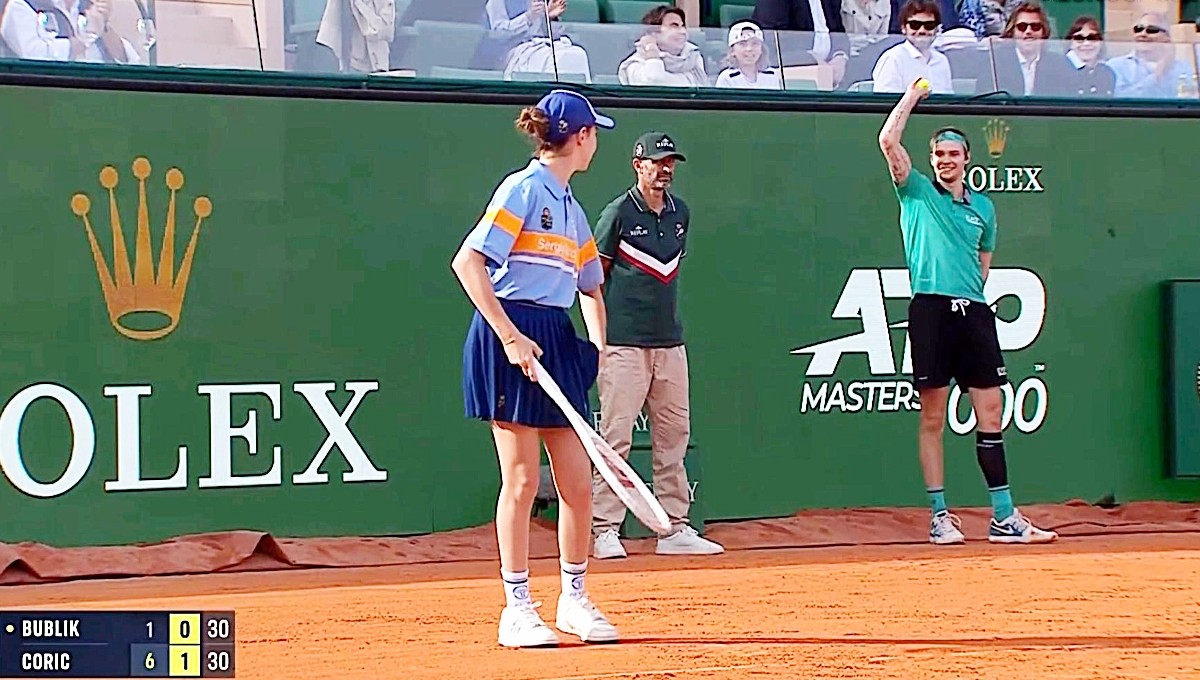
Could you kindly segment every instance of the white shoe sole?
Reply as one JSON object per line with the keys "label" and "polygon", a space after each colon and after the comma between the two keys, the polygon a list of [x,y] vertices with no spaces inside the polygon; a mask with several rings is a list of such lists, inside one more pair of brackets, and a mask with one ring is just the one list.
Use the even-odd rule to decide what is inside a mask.
{"label": "white shoe sole", "polygon": [[1036,535],[1028,537],[1018,536],[997,536],[989,535],[989,542],[1000,544],[1042,544],[1054,542],[1058,538],[1056,534],[1053,534],[1045,538],[1037,537]]}
{"label": "white shoe sole", "polygon": [[616,631],[609,633],[598,633],[594,630],[589,636],[585,636],[579,631],[565,622],[556,622],[556,626],[561,632],[576,636],[586,643],[610,643],[618,641],[619,637]]}
{"label": "white shoe sole", "polygon": [[661,555],[684,556],[705,556],[723,554],[724,550],[685,549],[656,547],[656,554]]}
{"label": "white shoe sole", "polygon": [[503,647],[515,649],[520,648],[552,648],[560,646],[561,641],[556,638],[553,641],[549,640],[531,644],[519,644],[514,641],[506,640],[502,638],[498,639],[498,643]]}
{"label": "white shoe sole", "polygon": [[929,542],[936,545],[952,545],[963,544],[965,541],[965,537],[960,536],[958,537],[948,537],[938,538],[930,537]]}
{"label": "white shoe sole", "polygon": [[626,558],[627,554],[623,552],[617,553],[608,553],[594,552],[592,556],[596,559],[604,560],[607,559],[617,559]]}

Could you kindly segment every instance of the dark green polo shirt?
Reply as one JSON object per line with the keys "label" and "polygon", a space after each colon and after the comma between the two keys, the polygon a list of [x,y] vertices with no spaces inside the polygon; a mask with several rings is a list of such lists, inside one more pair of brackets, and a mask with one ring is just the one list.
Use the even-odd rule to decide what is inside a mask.
{"label": "dark green polo shirt", "polygon": [[612,262],[605,284],[604,296],[608,319],[607,340],[609,345],[647,347],[671,347],[683,344],[683,332],[677,311],[677,288],[680,263],[686,255],[686,242],[690,213],[684,202],[667,192],[662,215],[655,215],[635,186],[613,201],[601,212],[594,234],[600,256]]}

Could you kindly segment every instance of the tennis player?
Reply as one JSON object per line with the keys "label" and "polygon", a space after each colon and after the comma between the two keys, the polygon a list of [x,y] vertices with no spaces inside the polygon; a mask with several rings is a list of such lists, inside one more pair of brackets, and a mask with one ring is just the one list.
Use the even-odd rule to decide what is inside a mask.
{"label": "tennis player", "polygon": [[908,328],[915,382],[920,397],[919,454],[932,512],[930,541],[935,544],[963,543],[960,520],[948,511],[944,493],[943,435],[951,377],[968,393],[977,417],[976,447],[978,463],[988,486],[993,513],[988,540],[997,543],[1040,543],[1054,541],[1058,534],[1035,527],[1014,507],[1010,492],[1001,427],[1003,400],[1001,388],[1008,380],[997,337],[995,315],[986,302],[983,290],[996,242],[997,226],[994,207],[989,197],[969,190],[964,184],[965,169],[971,157],[967,136],[955,128],[941,128],[930,139],[930,162],[936,181],[915,170],[900,140],[908,118],[918,102],[930,92],[919,79],[911,83],[880,131],[879,144],[888,164],[900,206],[900,223],[913,296],[909,305]]}
{"label": "tennis player", "polygon": [[[557,608],[556,628],[588,642],[615,642],[618,631],[590,601],[585,586],[591,519],[591,461],[565,415],[534,381],[533,360],[535,356],[581,415],[590,416],[588,391],[597,378],[607,319],[601,292],[603,273],[589,224],[568,183],[573,174],[587,170],[597,147],[597,127],[613,128],[613,120],[597,113],[585,96],[557,89],[520,113],[515,126],[536,144],[535,158],[524,168],[507,176],[495,191],[483,217],[465,239],[451,266],[476,309],[464,343],[463,390],[467,417],[490,421],[501,470],[502,483],[496,511],[496,527],[506,602],[500,618],[498,644],[510,647],[556,646],[560,639],[540,618],[531,599],[528,580],[529,522],[539,479],[540,443],[545,442],[559,499],[558,533],[562,589]],[[577,292],[590,343],[578,337],[566,310],[572,306]]]}

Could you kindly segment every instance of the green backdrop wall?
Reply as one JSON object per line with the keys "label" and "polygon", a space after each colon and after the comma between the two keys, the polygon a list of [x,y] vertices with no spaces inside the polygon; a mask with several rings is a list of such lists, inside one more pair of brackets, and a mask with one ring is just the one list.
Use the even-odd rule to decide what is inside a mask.
{"label": "green backdrop wall", "polygon": [[[0,132],[4,247],[0,254],[0,400],[2,539],[70,545],[145,541],[205,530],[255,527],[281,535],[394,534],[458,528],[490,520],[499,481],[487,427],[461,417],[460,348],[471,310],[449,269],[450,257],[502,176],[527,162],[528,149],[512,128],[516,106],[344,101],[7,87],[1,95],[11,116]],[[699,488],[708,520],[789,514],[801,508],[925,503],[915,448],[916,403],[905,364],[905,278],[895,199],[875,141],[883,114],[613,109],[618,129],[604,133],[595,163],[573,186],[591,217],[633,181],[628,159],[635,136],[650,127],[668,130],[688,154],[674,190],[691,205],[694,221],[680,286],[692,369],[694,431],[705,465]],[[971,182],[992,192],[999,215],[999,243],[988,293],[1000,299],[1001,334],[1015,395],[1023,398],[1005,429],[1016,498],[1022,503],[1116,494],[1119,499],[1197,499],[1200,481],[1167,479],[1161,281],[1200,271],[1192,186],[1200,156],[1197,120],[942,117],[917,114],[904,140],[925,171],[924,139],[937,126],[951,121],[967,130],[975,147]],[[103,167],[112,165],[119,179],[114,191],[131,267],[136,259],[139,189],[133,166],[138,157],[151,165],[145,189],[152,261],[158,263],[176,167],[175,272],[179,272],[196,220],[196,198],[208,198],[176,327],[158,340],[134,339],[113,326],[82,219],[83,202],[110,276],[117,277]],[[956,505],[987,502],[970,437],[947,432],[948,499]],[[179,303],[168,277],[108,296],[124,308]],[[136,331],[162,327],[163,315],[139,314],[123,322]],[[967,420],[966,400],[952,418]]]}

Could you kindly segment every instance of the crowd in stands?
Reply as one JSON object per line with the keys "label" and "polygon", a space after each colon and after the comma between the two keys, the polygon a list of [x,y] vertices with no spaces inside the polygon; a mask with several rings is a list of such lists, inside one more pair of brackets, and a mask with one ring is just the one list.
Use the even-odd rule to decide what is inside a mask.
{"label": "crowd in stands", "polygon": [[[791,67],[823,68],[830,89],[900,93],[917,77],[927,78],[935,94],[969,94],[1000,91],[1016,96],[1168,98],[1196,95],[1196,56],[1181,59],[1164,16],[1150,11],[1137,19],[1131,44],[1106,42],[1098,18],[1079,16],[1060,37],[1052,35],[1052,21],[1038,0],[758,0],[748,20],[734,23],[717,43],[698,45],[684,9],[666,3],[650,10],[616,48],[623,50],[604,76],[622,85],[784,90]],[[594,83],[593,44],[583,45],[576,34],[579,24],[561,21],[570,0],[482,0],[482,6],[467,0],[415,0],[456,7],[463,21],[482,25],[486,35],[472,50],[471,67],[501,73],[506,80],[520,74],[576,75],[578,81]],[[112,0],[0,0],[0,57],[44,60],[140,63],[138,52],[106,25]],[[404,19],[397,15],[395,0],[354,0],[348,4],[357,24],[371,24],[373,36],[394,36]],[[353,70],[380,71],[392,69],[414,50],[397,37],[379,59],[361,59]],[[329,0],[318,43],[327,31],[332,7],[342,7],[348,0]],[[358,20],[363,7],[373,10],[374,21]]]}

